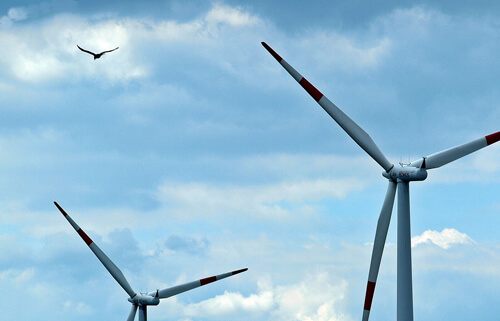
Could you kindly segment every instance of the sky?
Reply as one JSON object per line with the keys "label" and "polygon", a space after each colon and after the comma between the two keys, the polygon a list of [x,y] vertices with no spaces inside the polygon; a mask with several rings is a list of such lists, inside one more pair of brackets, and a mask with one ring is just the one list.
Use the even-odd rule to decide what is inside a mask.
{"label": "sky", "polygon": [[[266,42],[371,135],[384,154],[394,163],[410,161],[500,131],[499,85],[500,5],[497,1],[251,1],[181,1],[9,0],[0,2],[0,255],[0,320],[125,320],[130,309],[127,297],[53,205],[56,200],[119,267],[136,292],[146,292],[246,267],[247,272],[162,301],[159,306],[148,308],[149,320],[351,321],[361,319],[374,234],[387,186],[381,167],[365,154],[260,45]],[[430,172],[426,181],[410,183],[411,205],[414,315],[416,320],[497,320],[500,292],[500,144],[496,144]],[[394,211],[369,320],[396,320],[396,215]],[[77,45],[96,52],[120,47],[97,60],[78,50]]]}

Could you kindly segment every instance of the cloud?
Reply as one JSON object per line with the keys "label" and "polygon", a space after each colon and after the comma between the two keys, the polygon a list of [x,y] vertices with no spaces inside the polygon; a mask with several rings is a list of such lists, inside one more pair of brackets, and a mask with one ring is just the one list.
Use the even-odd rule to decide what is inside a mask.
{"label": "cloud", "polygon": [[1,16],[0,19],[0,33],[2,29],[7,29],[11,27],[15,22],[25,20],[28,16],[28,11],[23,7],[13,7],[8,10],[7,15]]}
{"label": "cloud", "polygon": [[186,304],[175,302],[176,309],[182,315],[196,319],[200,318],[207,319],[218,319],[222,317],[237,317],[242,320],[266,319],[276,321],[345,321],[354,320],[344,310],[344,303],[348,285],[345,280],[341,280],[336,284],[332,284],[332,278],[328,273],[324,272],[316,274],[307,274],[302,281],[287,285],[273,286],[272,281],[268,276],[259,279],[257,292],[246,295],[226,291],[223,295],[218,295],[213,298],[196,303]]}
{"label": "cloud", "polygon": [[219,187],[196,183],[186,184],[166,183],[160,186],[156,197],[164,206],[176,208],[184,214],[179,217],[189,217],[231,215],[235,213],[246,216],[264,218],[274,220],[281,220],[290,216],[290,208],[298,209],[308,202],[315,202],[327,199],[344,198],[348,193],[362,189],[365,184],[355,179],[320,179],[312,181],[306,181],[286,182],[270,185],[246,187],[233,186]]}
{"label": "cloud", "polygon": [[[349,314],[357,315],[365,288],[371,247],[357,244],[373,239],[373,229],[386,187],[379,166],[363,153],[258,44],[264,39],[308,77],[331,91],[331,98],[365,128],[391,158],[397,160],[405,147],[421,156],[477,137],[472,126],[498,125],[494,79],[486,84],[477,79],[497,74],[491,59],[499,49],[487,37],[498,30],[471,18],[461,19],[436,11],[419,8],[394,11],[357,29],[277,29],[269,20],[244,8],[215,4],[195,18],[119,16],[63,15],[27,20],[0,31],[0,46],[5,54],[0,59],[0,96],[5,99],[0,140],[3,186],[0,282],[7,293],[27,293],[33,315],[19,309],[20,319],[35,320],[40,315],[68,321],[87,311],[95,319],[108,320],[127,313],[128,305],[122,291],[50,202],[55,198],[117,263],[136,290],[157,288],[166,282],[176,284],[240,267],[250,267],[249,273],[165,302],[167,308],[151,319],[196,320],[300,320],[351,320]],[[417,284],[431,289],[437,279],[471,280],[470,291],[448,291],[499,300],[493,293],[498,280],[498,243],[482,244],[480,238],[495,240],[494,228],[479,238],[477,232],[449,229],[424,232],[414,238],[416,304],[419,298]],[[428,182],[498,181],[497,145],[431,173]],[[120,49],[96,62],[75,47],[80,40],[92,48],[105,49],[119,42]],[[387,244],[380,274],[395,280],[395,245]],[[53,317],[50,301],[68,302],[64,316]],[[252,271],[269,274],[274,283],[262,281],[256,290]],[[458,94],[475,92],[484,99],[464,99]],[[317,275],[302,276],[312,266],[322,270]],[[469,82],[481,84],[472,89],[452,86]],[[486,303],[472,304],[468,308],[485,312]],[[451,124],[475,123],[462,133],[464,126],[444,126]],[[438,297],[432,304],[443,305],[448,297]],[[5,298],[7,306],[19,299],[14,296]],[[441,125],[450,134],[435,135]],[[378,298],[390,297],[385,295],[381,281]],[[430,281],[417,276],[428,272]],[[0,319],[13,319],[3,312]],[[430,212],[420,211],[426,220]],[[452,49],[442,45],[450,41]],[[479,73],[487,65],[488,73]]]}
{"label": "cloud", "polygon": [[22,7],[15,7],[17,8],[12,8],[8,10],[8,17],[12,20],[22,20],[26,19],[28,15],[26,9]]}
{"label": "cloud", "polygon": [[[38,83],[65,80],[73,82],[83,79],[99,81],[105,85],[106,81],[99,80],[100,76],[111,82],[120,82],[132,79],[146,77],[146,71],[143,66],[136,64],[131,60],[127,45],[128,41],[126,28],[118,21],[109,20],[93,21],[76,16],[67,14],[57,16],[51,19],[32,23],[37,24],[36,28],[29,24],[0,32],[0,39],[8,45],[7,49],[10,54],[0,58],[0,64],[4,65],[14,78],[25,82]],[[107,56],[94,62],[90,56],[85,59],[82,53],[75,47],[78,43],[92,51],[99,51],[114,48],[115,42],[125,47],[119,54],[112,57]],[[101,64],[101,60],[107,60]]]}
{"label": "cloud", "polygon": [[308,59],[315,61],[316,68],[320,66],[323,68],[330,68],[347,72],[366,72],[377,68],[390,54],[392,50],[392,40],[387,37],[381,37],[369,42],[363,41],[349,35],[334,31],[314,31],[307,37],[303,37],[300,41],[299,46],[305,48],[313,48],[312,56]]}
{"label": "cloud", "polygon": [[145,259],[145,255],[141,251],[137,241],[134,237],[130,229],[126,228],[127,229],[116,229],[108,234],[109,241],[102,245],[107,249],[108,254],[116,260],[117,264],[119,263],[122,268],[126,268],[132,271],[139,271]]}
{"label": "cloud", "polygon": [[[100,83],[106,85],[124,84],[134,80],[151,78],[153,71],[156,57],[149,52],[160,52],[173,43],[178,45],[187,44],[191,47],[204,48],[210,51],[217,47],[215,43],[217,38],[228,33],[237,33],[231,29],[251,28],[263,23],[258,17],[251,15],[242,9],[215,3],[212,8],[203,16],[184,23],[171,20],[156,21],[143,18],[119,18],[109,14],[90,16],[82,16],[71,14],[60,14],[41,22],[20,26],[19,28],[0,31],[0,42],[4,44],[9,54],[0,56],[0,64],[10,70],[13,77],[24,82],[41,83],[42,81],[57,82],[64,80],[72,82],[86,80]],[[119,46],[119,51],[106,55],[95,61],[91,57],[77,50],[76,44],[93,52],[99,52]],[[20,19],[26,18],[26,11],[22,8],[12,8],[8,15]],[[193,51],[189,49],[192,54],[210,56],[199,50]]]}
{"label": "cloud", "polygon": [[253,16],[246,12],[240,7],[231,7],[220,3],[216,3],[206,15],[204,20],[209,24],[226,24],[230,26],[234,26],[238,27],[255,25],[262,22],[258,17]]}
{"label": "cloud", "polygon": [[21,285],[27,283],[28,283],[33,279],[34,273],[34,269],[32,268],[28,268],[30,269],[20,270],[13,270],[15,269],[4,270],[0,272],[0,280],[4,281],[7,280],[17,285]]}
{"label": "cloud", "polygon": [[200,240],[191,237],[175,235],[171,235],[165,242],[165,246],[169,249],[173,251],[180,252],[184,252],[191,255],[204,255],[208,248],[210,243],[205,237]]}
{"label": "cloud", "polygon": [[[10,55],[0,58],[0,64],[6,65],[14,78],[26,82],[36,83],[65,80],[73,82],[83,79],[99,81],[103,84],[121,82],[127,82],[128,80],[145,77],[147,73],[144,67],[134,62],[127,47],[129,39],[126,24],[113,20],[100,20],[94,21],[73,15],[63,14],[50,19],[35,23],[39,25],[35,32],[31,25],[24,25],[16,29],[0,32],[0,39],[9,44],[8,48]],[[76,44],[87,48],[92,51],[101,51],[116,47],[116,43],[126,48],[121,48],[120,54],[106,56],[94,62],[90,56],[86,57],[77,49]],[[99,80],[103,76],[105,81]]]}
{"label": "cloud", "polygon": [[339,307],[339,304],[344,300],[348,285],[344,279],[338,284],[332,286],[330,277],[328,273],[320,273],[315,275],[308,275],[305,280],[298,284],[287,286],[280,286],[276,288],[276,296],[277,308],[272,314],[274,320],[321,321],[341,321],[354,320]]}
{"label": "cloud", "polygon": [[199,317],[208,316],[212,317],[233,315],[235,317],[240,314],[250,314],[256,316],[270,310],[273,305],[273,293],[270,291],[266,291],[256,294],[252,294],[246,297],[239,293],[226,292],[222,295],[218,295],[213,298],[197,303],[188,305],[184,309],[184,315],[192,317]]}
{"label": "cloud", "polygon": [[441,232],[430,230],[425,231],[422,235],[412,237],[412,247],[418,246],[420,244],[427,244],[431,243],[436,245],[446,250],[455,245],[460,244],[475,244],[476,242],[466,234],[460,232],[455,229],[451,228],[444,228]]}
{"label": "cloud", "polygon": [[416,271],[421,271],[438,273],[443,272],[448,274],[459,273],[460,275],[467,274],[471,276],[478,277],[497,278],[500,274],[497,268],[500,258],[499,254],[500,249],[497,243],[477,242],[465,233],[462,233],[453,228],[445,228],[441,232],[430,230],[412,238],[412,249],[413,263]]}
{"label": "cloud", "polygon": [[72,314],[87,315],[91,315],[95,312],[94,311],[91,306],[90,306],[83,302],[79,302],[67,301],[63,303],[63,308],[65,312],[65,313]]}

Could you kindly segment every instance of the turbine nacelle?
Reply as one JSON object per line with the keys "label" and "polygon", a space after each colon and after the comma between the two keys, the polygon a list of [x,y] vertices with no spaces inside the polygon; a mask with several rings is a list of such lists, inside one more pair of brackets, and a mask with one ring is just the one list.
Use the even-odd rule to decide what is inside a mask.
{"label": "turbine nacelle", "polygon": [[400,180],[405,181],[422,181],[426,179],[428,175],[426,169],[422,168],[417,168],[412,166],[406,165],[393,165],[395,166],[388,172],[383,171],[382,175],[387,178],[394,181]]}
{"label": "turbine nacelle", "polygon": [[128,301],[133,304],[142,306],[153,305],[153,306],[158,305],[160,301],[158,297],[154,297],[147,294],[141,294],[143,293],[139,294],[138,294],[132,298],[128,298]]}

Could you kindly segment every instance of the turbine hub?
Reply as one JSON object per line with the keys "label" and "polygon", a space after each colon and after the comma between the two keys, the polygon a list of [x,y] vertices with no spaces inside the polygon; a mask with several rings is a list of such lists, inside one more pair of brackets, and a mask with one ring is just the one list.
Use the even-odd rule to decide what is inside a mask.
{"label": "turbine hub", "polygon": [[153,297],[149,295],[145,294],[138,294],[132,298],[128,298],[128,301],[134,304],[142,306],[153,305],[158,305],[159,303],[159,298],[157,297]]}
{"label": "turbine hub", "polygon": [[387,178],[394,181],[400,180],[407,181],[422,181],[426,179],[428,175],[426,169],[422,168],[418,168],[410,166],[404,165],[396,165],[388,172],[383,172],[382,175]]}

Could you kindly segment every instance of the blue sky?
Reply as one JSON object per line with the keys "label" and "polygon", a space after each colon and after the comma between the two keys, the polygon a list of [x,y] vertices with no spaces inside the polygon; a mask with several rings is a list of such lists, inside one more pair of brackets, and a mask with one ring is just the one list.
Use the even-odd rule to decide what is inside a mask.
{"label": "blue sky", "polygon": [[[0,2],[0,285],[4,295],[0,307],[0,320],[124,320],[129,310],[126,293],[112,279],[52,204],[56,200],[121,268],[135,290],[145,292],[244,267],[250,271],[167,300],[149,310],[149,320],[264,320],[331,321],[360,319],[375,228],[387,185],[380,168],[354,143],[260,45],[264,40],[370,134],[392,162],[411,160],[500,131],[499,87],[500,6],[497,2],[407,1],[312,1],[308,3],[283,1],[107,1],[63,0],[40,2],[28,0]],[[496,320],[496,309],[500,304],[500,242],[497,231],[500,224],[500,144],[496,144],[430,173],[426,181],[411,184],[415,320]],[[396,320],[396,231],[394,214],[372,306],[371,320]],[[121,48],[95,61],[77,49],[77,44],[92,51]]]}

